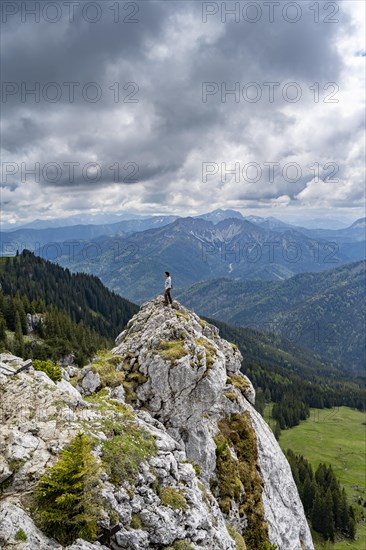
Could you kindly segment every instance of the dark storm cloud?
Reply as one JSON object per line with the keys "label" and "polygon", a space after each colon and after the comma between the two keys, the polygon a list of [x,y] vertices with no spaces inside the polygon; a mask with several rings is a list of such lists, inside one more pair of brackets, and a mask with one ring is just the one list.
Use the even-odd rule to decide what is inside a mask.
{"label": "dark storm cloud", "polygon": [[[2,73],[3,82],[25,83],[30,88],[38,81],[41,87],[55,81],[64,92],[58,102],[45,101],[42,95],[38,104],[30,97],[23,103],[19,92],[11,96],[3,106],[3,148],[20,162],[78,162],[82,165],[93,161],[102,163],[103,167],[134,162],[138,165],[138,182],[152,185],[140,196],[151,202],[161,203],[165,195],[161,193],[161,186],[177,191],[174,182],[186,178],[192,186],[199,181],[200,166],[204,161],[233,162],[232,153],[236,148],[251,161],[286,161],[307,149],[311,140],[292,142],[291,135],[299,121],[296,111],[315,105],[309,87],[315,82],[337,82],[345,68],[344,60],[335,46],[340,30],[352,32],[351,21],[345,10],[340,9],[335,24],[316,23],[308,1],[300,3],[303,15],[301,21],[292,24],[278,16],[272,24],[265,16],[254,25],[245,21],[221,23],[220,14],[202,22],[202,2],[143,1],[138,3],[138,24],[114,23],[109,1],[101,3],[104,17],[94,25],[85,21],[77,9],[73,24],[65,17],[53,26],[44,21],[22,23],[14,18],[4,25]],[[221,100],[221,91],[202,102],[203,82],[211,82],[229,89],[237,82],[242,86],[249,82],[269,82],[296,82],[303,92],[302,100],[288,113],[284,108],[293,106],[281,96],[281,86],[274,103],[267,100],[268,89],[263,88],[263,100],[254,103],[241,99],[237,104],[230,95],[226,103]],[[326,134],[313,155],[325,156],[335,150],[341,155],[355,134],[355,124],[348,119],[336,135]],[[283,181],[267,190],[244,189],[243,196],[252,200],[287,195],[292,199],[305,188],[310,178],[305,173],[294,185]],[[73,181],[41,182],[53,188],[64,186],[91,191],[115,183],[112,173],[105,168],[101,182],[86,181],[78,174]],[[117,80],[125,97],[130,90],[123,90],[123,84],[135,82],[137,103],[116,102],[110,87]],[[82,86],[94,81],[103,92],[100,100],[93,103],[81,95]],[[81,83],[75,90],[75,103],[69,101],[67,82]],[[317,118],[308,117],[308,124],[316,129]],[[267,131],[268,144],[264,144],[263,129]],[[281,148],[275,145],[282,138]]]}

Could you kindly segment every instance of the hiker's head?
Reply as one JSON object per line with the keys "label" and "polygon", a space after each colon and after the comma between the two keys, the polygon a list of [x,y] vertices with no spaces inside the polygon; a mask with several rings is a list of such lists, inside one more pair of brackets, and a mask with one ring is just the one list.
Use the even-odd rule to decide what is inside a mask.
{"label": "hiker's head", "polygon": [[165,277],[169,277],[170,276],[170,272],[166,271],[165,273]]}

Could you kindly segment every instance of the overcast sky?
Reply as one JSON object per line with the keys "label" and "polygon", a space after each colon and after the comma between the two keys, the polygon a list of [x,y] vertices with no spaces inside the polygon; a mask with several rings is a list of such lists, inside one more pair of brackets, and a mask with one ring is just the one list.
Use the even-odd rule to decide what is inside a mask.
{"label": "overcast sky", "polygon": [[[17,2],[4,2],[2,7],[1,66],[2,94],[1,111],[2,165],[1,213],[5,224],[99,212],[194,215],[218,208],[234,208],[244,213],[298,220],[310,217],[330,217],[352,221],[364,215],[364,145],[365,5],[363,1],[315,2],[238,2],[236,14],[224,13],[234,7],[236,2],[163,1],[107,2],[40,2],[39,22]],[[36,2],[24,3],[29,10]],[[37,165],[36,173],[26,173]],[[25,93],[34,88],[37,95]]]}

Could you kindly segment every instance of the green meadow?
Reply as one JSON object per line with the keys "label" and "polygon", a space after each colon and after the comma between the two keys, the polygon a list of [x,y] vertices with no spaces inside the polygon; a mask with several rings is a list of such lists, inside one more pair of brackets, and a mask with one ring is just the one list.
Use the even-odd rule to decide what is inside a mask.
{"label": "green meadow", "polygon": [[[366,502],[366,469],[365,465],[366,453],[366,414],[346,407],[341,407],[332,409],[311,409],[310,417],[292,429],[282,431],[279,442],[283,450],[290,448],[297,454],[302,454],[311,464],[314,471],[321,462],[331,465],[340,482],[345,488],[349,496],[351,504],[356,505],[357,514],[366,513],[366,509],[356,503],[361,496],[362,502]],[[366,550],[366,522],[357,523],[357,541],[342,540],[335,543],[324,543],[314,534],[315,546],[317,550]],[[271,424],[269,417],[271,406],[267,406],[264,415],[267,422]]]}

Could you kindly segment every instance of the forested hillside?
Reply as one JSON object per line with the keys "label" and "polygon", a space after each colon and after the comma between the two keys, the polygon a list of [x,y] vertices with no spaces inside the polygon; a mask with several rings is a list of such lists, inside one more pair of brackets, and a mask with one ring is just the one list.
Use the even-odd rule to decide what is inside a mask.
{"label": "forested hillside", "polygon": [[109,291],[96,277],[83,274],[72,274],[67,270],[38,257],[25,250],[20,256],[0,259],[0,350],[9,350],[19,356],[26,358],[59,360],[73,354],[75,364],[82,365],[94,354],[97,349],[112,346],[115,338],[139,307]]}
{"label": "forested hillside", "polygon": [[67,313],[73,321],[77,323],[81,321],[104,337],[115,338],[127,322],[138,310],[138,306],[107,289],[97,277],[81,273],[73,274],[69,270],[36,256],[31,252],[25,250],[19,255],[13,258],[0,258],[0,283],[4,294],[14,296],[17,291],[22,296],[27,296],[29,300],[43,300],[46,306],[52,306]]}
{"label": "forested hillside", "polygon": [[365,375],[346,373],[338,367],[307,350],[299,347],[288,340],[274,334],[242,327],[234,327],[213,319],[205,319],[217,326],[222,337],[237,345],[243,356],[242,370],[251,380],[257,391],[256,400],[256,409],[263,413],[265,403],[274,402],[273,417],[277,420],[276,435],[279,436],[281,429],[285,429],[296,425],[308,416],[310,407],[324,408],[345,405],[365,411],[366,398]]}
{"label": "forested hillside", "polygon": [[363,370],[365,362],[365,325],[364,312],[366,308],[366,290],[365,286],[366,262],[362,261],[340,266],[317,273],[303,273],[282,281],[236,281],[225,279],[201,282],[178,294],[178,300],[201,315],[215,318],[235,326],[249,326],[276,333],[289,339],[297,345],[312,351],[342,366],[345,371]]}

